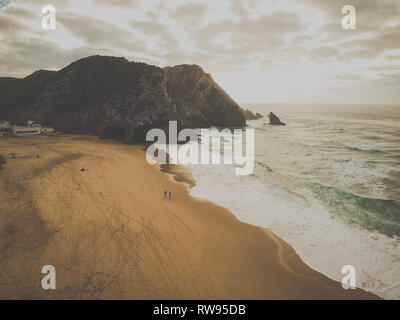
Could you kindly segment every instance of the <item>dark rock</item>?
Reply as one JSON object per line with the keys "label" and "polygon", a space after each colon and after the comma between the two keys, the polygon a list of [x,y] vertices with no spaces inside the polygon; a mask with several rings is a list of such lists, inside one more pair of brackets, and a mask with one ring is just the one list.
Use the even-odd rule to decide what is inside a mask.
{"label": "dark rock", "polygon": [[280,121],[280,120],[274,113],[270,112],[269,116],[268,114],[269,120],[269,124],[272,125],[286,125],[286,124]]}
{"label": "dark rock", "polygon": [[247,110],[243,109],[242,108],[242,112],[246,120],[257,120],[261,118],[263,118],[263,116],[262,115],[258,113],[255,116],[250,110],[246,109]]}
{"label": "dark rock", "polygon": [[6,158],[2,155],[0,155],[0,170],[3,170],[3,166],[6,162]]}
{"label": "dark rock", "polygon": [[123,58],[100,56],[92,56],[77,61],[58,71],[38,71],[22,79],[10,78],[0,78],[0,119],[6,119],[15,123],[33,120],[64,133],[92,134],[105,138],[118,139],[127,142],[143,142],[148,129],[155,128],[168,129],[168,120],[177,120],[179,127],[189,127],[193,128],[214,126],[227,127],[245,127],[245,119],[241,109],[213,80],[211,76],[195,65],[184,65],[164,68],[164,69],[142,63],[130,62]]}
{"label": "dark rock", "polygon": [[183,127],[197,128],[214,126],[221,127],[240,127],[245,126],[245,118],[239,105],[222,89],[215,83],[210,74],[206,74],[198,65],[180,65],[173,67],[168,67],[164,68],[167,79],[168,87],[168,93],[176,108],[176,115]]}

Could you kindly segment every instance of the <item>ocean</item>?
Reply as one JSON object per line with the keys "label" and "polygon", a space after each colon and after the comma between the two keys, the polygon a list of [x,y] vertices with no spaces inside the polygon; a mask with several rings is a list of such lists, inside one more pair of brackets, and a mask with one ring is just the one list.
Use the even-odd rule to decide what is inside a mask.
{"label": "ocean", "polygon": [[[357,286],[385,298],[400,299],[400,107],[396,106],[260,104],[243,105],[252,111],[260,113],[266,118],[247,122],[249,128],[255,129],[255,166],[253,174],[246,176],[235,175],[234,165],[188,165],[197,181],[190,193],[195,197],[209,200],[228,208],[243,222],[269,229],[289,243],[309,266],[333,279],[341,281],[344,276],[341,272],[344,265],[355,266]],[[286,126],[268,126],[267,114],[271,111],[279,116]]]}

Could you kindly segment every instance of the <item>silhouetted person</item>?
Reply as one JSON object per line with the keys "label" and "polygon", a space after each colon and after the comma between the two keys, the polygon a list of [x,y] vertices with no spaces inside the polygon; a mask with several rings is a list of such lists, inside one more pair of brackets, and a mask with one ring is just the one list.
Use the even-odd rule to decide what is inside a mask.
{"label": "silhouetted person", "polygon": [[169,198],[171,198],[171,192],[169,192]]}
{"label": "silhouetted person", "polygon": [[166,199],[167,195],[167,191],[164,191],[164,196]]}
{"label": "silhouetted person", "polygon": [[38,160],[40,157],[40,155],[38,153],[37,156]]}

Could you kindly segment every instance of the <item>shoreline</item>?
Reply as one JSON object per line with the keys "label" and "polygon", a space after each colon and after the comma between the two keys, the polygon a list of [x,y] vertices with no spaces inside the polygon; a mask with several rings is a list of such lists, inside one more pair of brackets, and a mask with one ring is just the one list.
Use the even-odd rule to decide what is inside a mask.
{"label": "shoreline", "polygon": [[[338,280],[332,278],[308,264],[301,258],[301,254],[290,244],[285,240],[273,231],[267,228],[255,225],[242,221],[229,209],[221,205],[217,204],[212,201],[207,199],[199,198],[190,195],[192,197],[201,201],[207,201],[222,207],[229,211],[230,216],[231,215],[241,223],[247,225],[252,226],[264,230],[277,244],[280,248],[280,252],[287,251],[282,253],[285,257],[281,262],[282,266],[286,268],[288,271],[295,272],[285,260],[285,258],[289,258],[289,260],[296,256],[300,260],[300,264],[303,264],[309,268],[314,272],[318,273],[332,281],[341,284]],[[160,167],[160,172],[170,175],[172,180],[177,183],[182,183],[186,185],[188,189],[189,194],[191,189],[196,185],[196,181],[192,174],[191,170],[180,165],[170,164],[161,164]],[[360,287],[356,287],[357,290],[361,290],[376,297],[376,299],[385,299]]]}
{"label": "shoreline", "polygon": [[[193,175],[191,169],[185,167],[181,165],[172,164],[166,163],[168,164],[159,164],[160,172],[164,173],[171,176],[171,180],[177,183],[181,183],[185,184],[191,197],[198,200],[210,202],[216,205],[221,206],[208,199],[198,198],[190,194],[190,190],[196,185],[196,180]],[[293,256],[297,256],[303,264],[314,271],[335,282],[340,283],[340,282],[332,278],[320,271],[314,268],[304,261],[301,257],[301,255],[296,249],[277,234],[270,229],[258,226],[248,223],[242,221],[229,209],[223,206],[224,209],[228,210],[230,215],[231,215],[241,223],[261,229],[267,232],[270,237],[274,239],[281,249],[289,251],[289,254],[286,252],[287,257]],[[377,297],[377,299],[384,299],[378,296],[371,292],[367,291],[363,288],[357,287],[357,289],[364,291]],[[285,261],[281,261],[285,268],[290,269],[290,267]],[[167,163],[169,160],[169,156],[167,153]]]}
{"label": "shoreline", "polygon": [[[47,138],[20,138],[12,143],[8,140],[0,140],[0,154],[6,154],[8,162],[1,174],[0,190],[17,200],[2,203],[0,219],[0,240],[7,245],[0,246],[0,299],[18,298],[76,299],[376,299],[380,298],[361,289],[343,290],[340,284],[313,270],[302,261],[294,249],[271,231],[241,222],[227,209],[213,203],[190,196],[189,188],[195,181],[181,166],[162,168],[158,165],[149,166],[142,148],[113,141],[103,141],[93,137],[72,135]],[[40,267],[52,263],[57,269],[57,290],[45,293],[40,287]],[[30,220],[29,224],[15,215],[22,212]],[[163,190],[172,191],[172,199],[164,199]],[[8,158],[11,153],[17,153],[16,159]],[[36,153],[40,154],[40,160],[33,157]],[[11,185],[25,187],[9,189]]]}

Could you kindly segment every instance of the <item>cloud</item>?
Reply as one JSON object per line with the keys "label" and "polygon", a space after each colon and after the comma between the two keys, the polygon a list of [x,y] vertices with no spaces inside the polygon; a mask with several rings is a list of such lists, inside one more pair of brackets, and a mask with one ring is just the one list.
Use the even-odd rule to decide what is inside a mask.
{"label": "cloud", "polygon": [[126,50],[134,52],[146,52],[146,46],[144,42],[133,37],[135,36],[128,30],[120,28],[103,20],[98,19],[88,16],[84,16],[76,14],[67,13],[62,15],[59,15],[58,20],[64,27],[76,37],[85,41],[87,45],[96,46],[101,46]]}
{"label": "cloud", "polygon": [[309,51],[308,54],[311,58],[318,59],[324,59],[329,58],[336,57],[338,53],[338,51],[336,48],[327,46],[323,46]]}
{"label": "cloud", "polygon": [[170,17],[175,20],[186,25],[198,25],[204,18],[208,10],[207,6],[197,3],[189,3],[189,4],[177,7],[176,10],[175,10],[170,13]]}
{"label": "cloud", "polygon": [[378,57],[382,55],[385,51],[399,49],[400,47],[400,26],[382,29],[376,32],[372,37],[365,39],[360,39],[344,41],[338,45],[343,50],[339,58],[341,59],[348,60],[363,58],[364,59],[373,59]]}
{"label": "cloud", "polygon": [[[310,70],[329,83],[340,85],[339,79],[341,75],[349,82],[359,84],[360,95],[365,94],[365,87],[375,84],[379,77],[390,88],[399,83],[399,72],[390,72],[384,68],[393,68],[400,59],[400,0],[351,0],[357,11],[357,30],[344,30],[341,26],[341,6],[349,4],[347,0],[220,0],[216,1],[198,0],[51,0],[57,11],[57,29],[48,33],[40,28],[41,6],[48,4],[48,0],[0,1],[0,75],[5,76],[22,76],[41,68],[58,69],[75,60],[93,54],[117,55],[162,66],[189,63],[199,64],[208,72],[214,73],[245,72],[254,69],[267,75],[271,73],[277,76],[295,79],[304,79],[298,74]],[[389,99],[398,98],[398,91]],[[238,84],[242,78],[238,75]]]}
{"label": "cloud", "polygon": [[167,25],[162,24],[156,21],[150,21],[140,22],[130,21],[133,28],[142,33],[148,37],[153,37],[163,50],[171,50],[171,48],[176,48],[179,44],[178,40],[174,37],[172,33],[169,29]]}
{"label": "cloud", "polygon": [[239,17],[248,17],[249,13],[249,11],[242,0],[232,0],[230,6],[230,10]]}
{"label": "cloud", "polygon": [[[295,33],[300,28],[304,26],[297,18],[295,14],[278,12],[267,16],[264,16],[257,20],[245,18],[237,22],[229,20],[224,20],[214,23],[212,23],[192,34],[199,43],[202,48],[217,49],[225,51],[239,52],[243,54],[262,50],[273,50],[276,46],[280,46],[284,44],[284,40],[282,36],[288,33]],[[213,40],[223,35],[230,35],[225,39],[234,49],[225,49],[222,42],[215,44]]]}
{"label": "cloud", "polygon": [[0,19],[0,25],[1,35],[3,39],[6,36],[13,36],[26,29],[26,26],[25,26],[14,18],[15,17],[9,16],[1,16]]}
{"label": "cloud", "polygon": [[400,55],[394,55],[390,56],[386,56],[385,59],[392,60],[400,60]]}
{"label": "cloud", "polygon": [[348,0],[332,0],[328,1],[312,0],[305,0],[305,3],[320,9],[325,13],[327,19],[331,20],[340,21],[343,16],[341,12],[342,7],[346,5],[351,5],[355,7],[357,15],[357,26],[359,29],[368,28],[376,28],[382,25],[387,19],[400,14],[400,2],[397,0],[353,0],[349,2]]}
{"label": "cloud", "polygon": [[0,43],[0,74],[10,75],[19,77],[23,77],[31,73],[36,70],[41,69],[57,70],[82,57],[97,54],[100,52],[103,54],[116,55],[116,52],[108,49],[89,47],[82,47],[70,50],[66,50],[50,42],[35,38],[30,38],[32,39],[22,41],[9,39]]}
{"label": "cloud", "polygon": [[6,7],[10,4],[11,0],[0,0],[0,9],[4,7]]}
{"label": "cloud", "polygon": [[37,18],[37,14],[36,14],[32,11],[22,7],[20,7],[11,6],[7,8],[7,16],[11,16],[14,18],[23,19],[27,19],[32,20],[36,18]]}
{"label": "cloud", "polygon": [[112,7],[120,7],[131,8],[136,7],[140,5],[140,1],[138,0],[92,0],[92,1],[94,5],[98,5]]}

